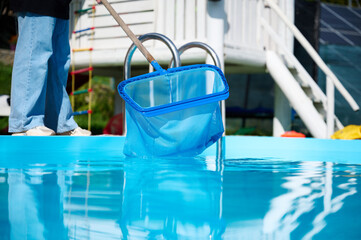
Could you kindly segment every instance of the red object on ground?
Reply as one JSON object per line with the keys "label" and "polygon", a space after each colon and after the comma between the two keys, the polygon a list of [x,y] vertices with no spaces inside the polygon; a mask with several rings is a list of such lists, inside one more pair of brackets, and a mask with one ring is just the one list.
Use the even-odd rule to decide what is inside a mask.
{"label": "red object on ground", "polygon": [[293,131],[288,131],[281,135],[281,137],[287,137],[300,138],[304,138],[306,137],[305,134],[297,132],[292,130]]}
{"label": "red object on ground", "polygon": [[118,114],[114,116],[109,120],[109,121],[103,131],[103,134],[120,135],[124,134],[123,133],[123,114]]}

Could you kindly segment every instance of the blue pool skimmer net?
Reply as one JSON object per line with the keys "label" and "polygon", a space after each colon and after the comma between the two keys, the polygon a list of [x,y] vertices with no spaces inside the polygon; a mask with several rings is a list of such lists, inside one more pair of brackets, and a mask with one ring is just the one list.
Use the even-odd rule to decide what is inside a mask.
{"label": "blue pool skimmer net", "polygon": [[164,71],[116,13],[106,0],[102,0],[104,5],[142,53],[157,71],[125,80],[118,85],[119,94],[126,101],[126,113],[127,133],[124,146],[124,154],[128,156],[145,157],[162,156],[166,157],[195,156],[199,154],[219,139],[224,131],[219,102],[229,97],[229,88],[223,73],[217,66],[202,64],[171,68]]}

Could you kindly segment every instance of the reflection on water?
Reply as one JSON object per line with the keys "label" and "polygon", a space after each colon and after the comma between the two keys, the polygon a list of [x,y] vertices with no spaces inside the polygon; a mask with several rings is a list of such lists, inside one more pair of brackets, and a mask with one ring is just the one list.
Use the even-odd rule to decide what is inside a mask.
{"label": "reflection on water", "polygon": [[0,168],[0,239],[336,239],[361,239],[361,203],[360,198],[361,182],[361,166],[318,162],[288,162],[271,159],[230,159],[221,161],[210,158],[193,158],[173,160],[127,158],[123,159],[98,161],[78,161],[65,166],[29,165],[20,169]]}

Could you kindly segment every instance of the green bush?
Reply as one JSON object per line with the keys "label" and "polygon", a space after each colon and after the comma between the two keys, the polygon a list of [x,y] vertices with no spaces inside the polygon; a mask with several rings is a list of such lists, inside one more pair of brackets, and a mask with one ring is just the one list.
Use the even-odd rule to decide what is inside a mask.
{"label": "green bush", "polygon": [[[10,95],[11,84],[11,80],[12,66],[6,65],[0,62],[0,95]],[[5,134],[7,134],[8,118],[9,117],[0,117],[0,135]]]}
{"label": "green bush", "polygon": [[[112,85],[113,84],[109,82],[109,78],[99,77],[94,77],[93,81],[92,104],[91,126],[91,130],[93,134],[102,134],[103,130],[111,117],[113,116],[114,110],[114,91]],[[81,95],[75,95],[74,100],[75,104],[74,111],[81,111],[88,110],[89,104],[89,94],[83,94]],[[74,117],[79,126],[85,129],[88,129],[88,115],[79,115]],[[76,90],[83,90],[88,88],[88,83],[86,83]]]}
{"label": "green bush", "polygon": [[12,66],[6,65],[5,65],[0,62],[0,95],[7,94],[5,95],[10,95],[11,83]]}

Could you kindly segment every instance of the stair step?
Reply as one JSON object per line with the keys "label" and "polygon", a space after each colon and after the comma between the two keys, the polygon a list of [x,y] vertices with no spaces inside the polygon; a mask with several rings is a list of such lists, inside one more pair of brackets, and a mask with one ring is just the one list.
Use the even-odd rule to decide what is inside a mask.
{"label": "stair step", "polygon": [[302,87],[309,87],[310,85],[300,77],[298,72],[295,68],[293,71],[293,69],[290,71],[293,76],[301,86]]}
{"label": "stair step", "polygon": [[301,84],[301,87],[305,93],[312,101],[312,102],[317,103],[322,103],[322,101],[319,97],[315,96],[315,95],[312,90],[311,86],[302,86]]}

